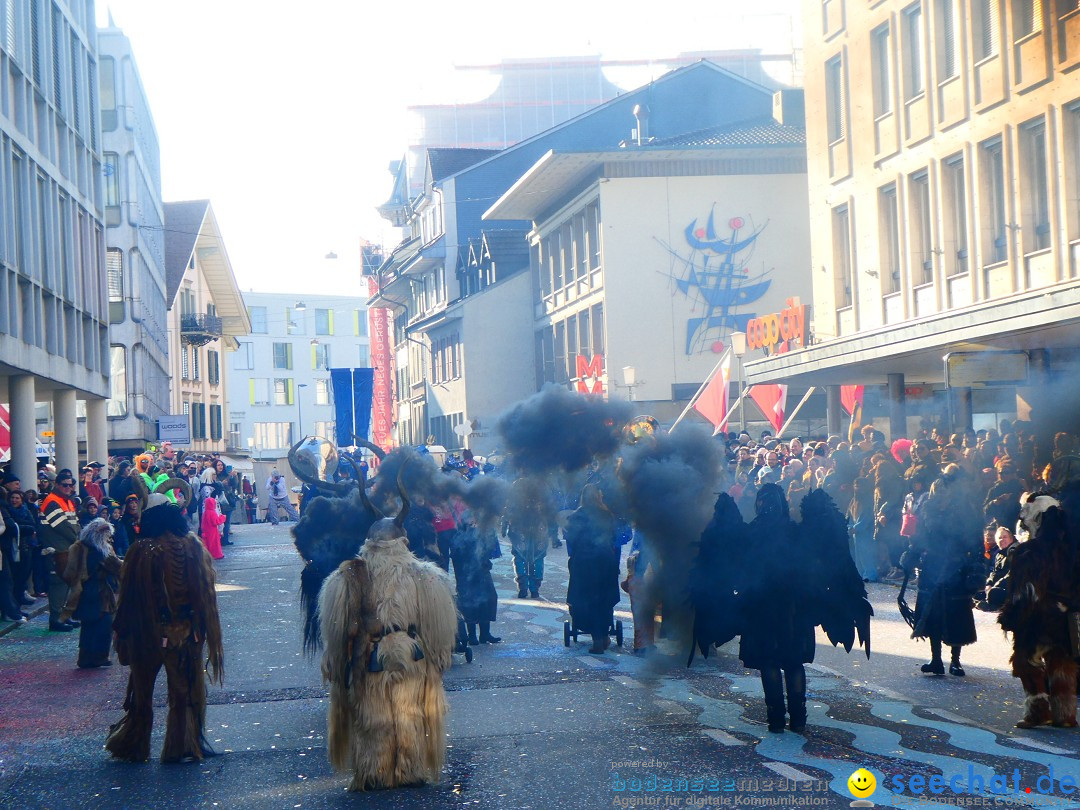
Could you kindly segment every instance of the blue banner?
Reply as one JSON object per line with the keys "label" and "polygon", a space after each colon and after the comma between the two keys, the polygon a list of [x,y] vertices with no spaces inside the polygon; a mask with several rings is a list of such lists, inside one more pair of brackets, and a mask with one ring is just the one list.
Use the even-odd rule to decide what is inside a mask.
{"label": "blue banner", "polygon": [[354,442],[352,435],[354,424],[354,418],[352,388],[352,369],[330,369],[336,428],[335,443],[340,447],[351,446]]}
{"label": "blue banner", "polygon": [[[372,413],[374,373],[374,368],[359,368],[353,370],[353,377],[352,398],[354,422],[354,433],[361,438],[370,440],[370,433]],[[354,444],[355,440],[350,438],[349,445]]]}

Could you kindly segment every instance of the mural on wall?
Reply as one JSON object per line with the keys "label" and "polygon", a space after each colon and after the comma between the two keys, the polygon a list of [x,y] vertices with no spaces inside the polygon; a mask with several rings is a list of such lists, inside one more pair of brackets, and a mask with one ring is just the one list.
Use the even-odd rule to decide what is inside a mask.
{"label": "mural on wall", "polygon": [[754,253],[756,241],[768,223],[756,227],[743,216],[734,216],[726,222],[731,235],[726,238],[716,233],[714,209],[703,228],[695,218],[686,228],[684,234],[688,252],[663,244],[673,258],[670,273],[676,293],[686,296],[691,301],[692,313],[686,324],[685,354],[689,355],[723,351],[722,335],[731,331],[745,331],[750,320],[756,316],[756,312],[743,307],[760,299],[771,286],[771,269],[752,274],[749,265]]}

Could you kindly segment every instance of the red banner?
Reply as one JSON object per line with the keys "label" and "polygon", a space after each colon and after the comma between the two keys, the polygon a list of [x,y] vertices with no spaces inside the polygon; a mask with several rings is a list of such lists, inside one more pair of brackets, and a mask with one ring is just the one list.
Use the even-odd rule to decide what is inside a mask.
{"label": "red banner", "polygon": [[[390,321],[389,310],[382,308],[369,308],[370,361],[374,369],[372,408],[372,442],[387,451],[393,447],[393,359],[390,334]],[[367,278],[369,297],[378,294],[378,281],[373,275]]]}

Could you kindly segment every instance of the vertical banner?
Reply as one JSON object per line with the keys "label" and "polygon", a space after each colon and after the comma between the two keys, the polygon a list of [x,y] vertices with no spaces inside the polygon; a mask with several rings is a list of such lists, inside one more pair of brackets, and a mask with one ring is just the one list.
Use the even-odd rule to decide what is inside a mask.
{"label": "vertical banner", "polygon": [[[393,364],[389,333],[390,321],[388,310],[384,308],[369,308],[370,361],[373,368],[372,413],[371,441],[388,452],[392,447],[393,406]],[[374,276],[367,276],[369,298],[378,293],[378,282]]]}
{"label": "vertical banner", "polygon": [[352,433],[355,421],[352,376],[353,369],[330,369],[334,408],[335,421],[336,427],[334,440],[337,447],[346,447],[354,444]]}
{"label": "vertical banner", "polygon": [[[364,439],[370,439],[370,433],[373,398],[373,391],[374,369],[368,368],[359,368],[352,371],[352,408],[354,416],[353,433]],[[350,438],[349,444],[354,444],[354,440]]]}

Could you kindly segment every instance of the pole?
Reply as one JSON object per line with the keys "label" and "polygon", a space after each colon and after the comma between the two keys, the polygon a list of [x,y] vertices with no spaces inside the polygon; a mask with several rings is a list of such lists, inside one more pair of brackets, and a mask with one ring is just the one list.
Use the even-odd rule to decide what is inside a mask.
{"label": "pole", "polygon": [[811,386],[804,395],[794,410],[776,434],[776,438],[778,441],[795,419],[798,413],[817,388]]}
{"label": "pole", "polygon": [[724,352],[718,362],[696,392],[682,412],[672,425],[668,432],[673,431],[686,415],[703,391],[721,367],[731,350],[728,347]]}
{"label": "pole", "polygon": [[726,424],[737,408],[743,409],[746,396],[748,395],[753,386],[740,393],[735,403],[733,403],[720,425],[715,428],[712,435],[715,436],[720,432],[722,425]]}
{"label": "pole", "polygon": [[742,355],[737,355],[739,377],[738,381],[739,397],[738,401],[739,407],[740,433],[746,433],[745,404],[744,379],[744,373]]}

